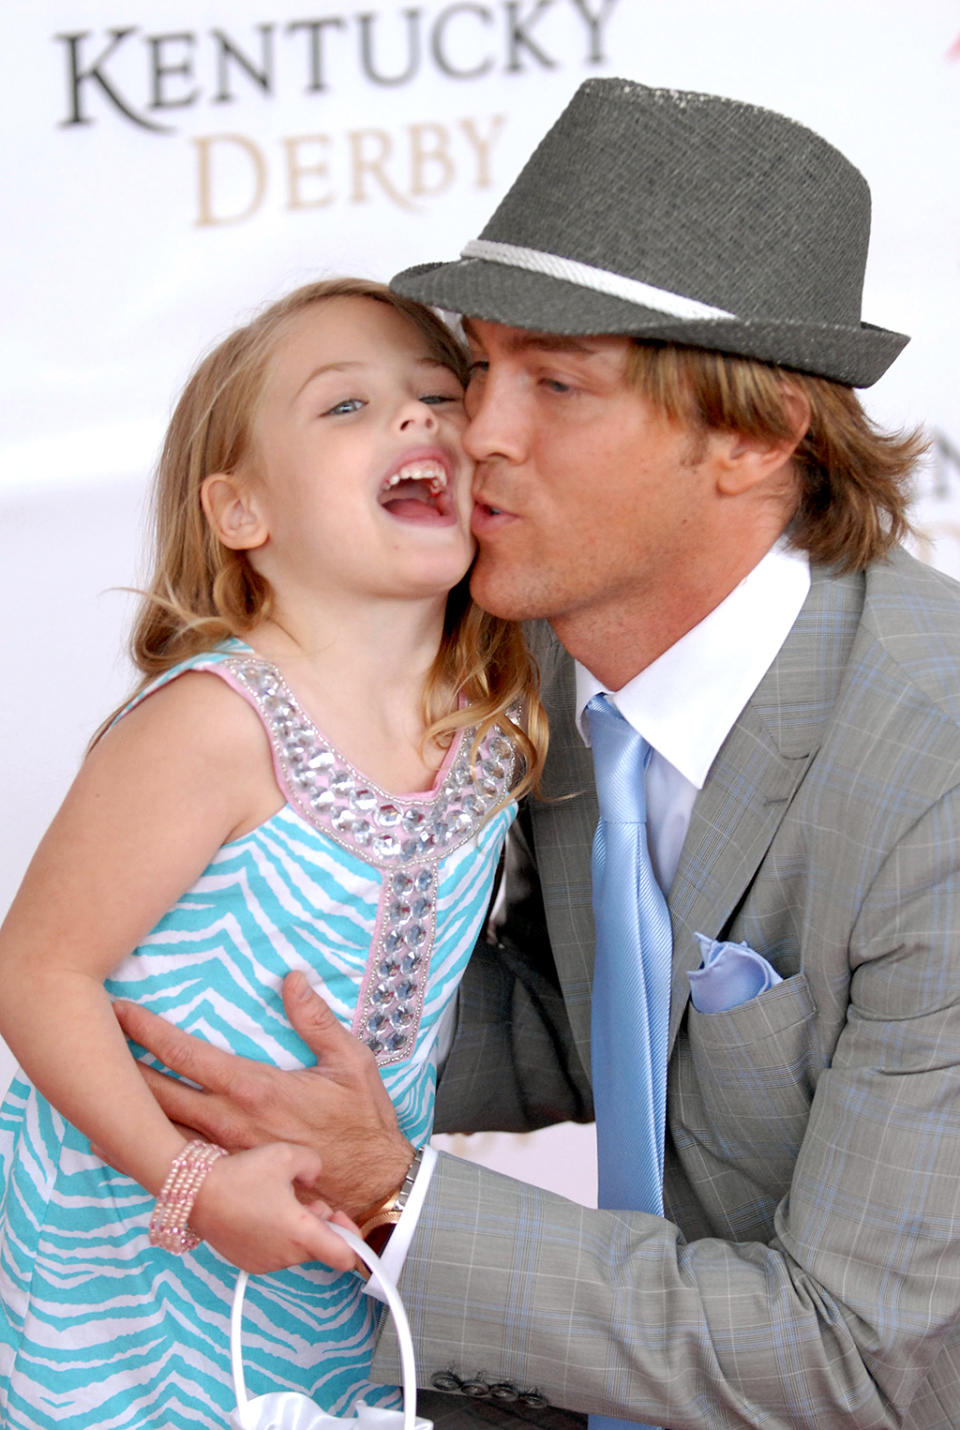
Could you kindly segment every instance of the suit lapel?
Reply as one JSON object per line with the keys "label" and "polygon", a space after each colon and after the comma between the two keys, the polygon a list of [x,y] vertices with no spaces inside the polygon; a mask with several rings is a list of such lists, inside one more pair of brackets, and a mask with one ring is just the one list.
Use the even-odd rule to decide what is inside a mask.
{"label": "suit lapel", "polygon": [[819,746],[854,636],[863,600],[863,577],[832,578],[814,567],[810,593],[782,649],[735,724],[717,756],[694,806],[680,861],[668,900],[674,925],[674,947],[670,1034],[672,1048],[689,996],[688,972],[700,964],[695,932],[718,938],[748,889]]}
{"label": "suit lapel", "polygon": [[723,746],[696,801],[677,873],[668,899],[674,930],[673,973],[671,1000],[670,1043],[671,1048],[689,996],[688,972],[699,966],[701,955],[694,934],[699,932],[716,939],[752,881],[815,751],[814,746],[793,756],[784,756],[748,705]]}

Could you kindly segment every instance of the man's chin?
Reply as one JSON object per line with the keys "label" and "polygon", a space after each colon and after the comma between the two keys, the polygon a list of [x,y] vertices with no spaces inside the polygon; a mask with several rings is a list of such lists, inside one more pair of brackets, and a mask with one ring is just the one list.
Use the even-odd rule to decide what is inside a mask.
{"label": "man's chin", "polygon": [[524,582],[515,580],[513,573],[484,560],[481,552],[477,558],[470,577],[470,592],[473,599],[482,609],[499,618],[517,621],[532,619],[542,613],[533,609],[530,591],[524,591]]}

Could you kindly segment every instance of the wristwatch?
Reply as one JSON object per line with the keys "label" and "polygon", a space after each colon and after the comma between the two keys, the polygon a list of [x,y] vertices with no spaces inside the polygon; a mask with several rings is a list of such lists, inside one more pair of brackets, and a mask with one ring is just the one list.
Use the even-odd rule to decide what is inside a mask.
{"label": "wristwatch", "polygon": [[[359,1224],[360,1235],[370,1248],[379,1255],[383,1252],[407,1204],[421,1166],[425,1149],[422,1145],[415,1152],[400,1187],[389,1194],[385,1200],[366,1214],[363,1222]],[[357,1267],[365,1278],[369,1279],[369,1269]]]}

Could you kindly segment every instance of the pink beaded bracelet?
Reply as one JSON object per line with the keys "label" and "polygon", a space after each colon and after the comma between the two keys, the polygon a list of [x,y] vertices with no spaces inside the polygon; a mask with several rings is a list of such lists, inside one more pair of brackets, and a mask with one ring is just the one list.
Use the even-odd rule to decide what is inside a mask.
{"label": "pink beaded bracelet", "polygon": [[180,1254],[197,1246],[201,1239],[189,1228],[188,1223],[201,1184],[215,1161],[228,1153],[223,1147],[199,1139],[188,1142],[184,1149],[173,1161],[168,1174],[157,1198],[149,1229],[149,1244]]}

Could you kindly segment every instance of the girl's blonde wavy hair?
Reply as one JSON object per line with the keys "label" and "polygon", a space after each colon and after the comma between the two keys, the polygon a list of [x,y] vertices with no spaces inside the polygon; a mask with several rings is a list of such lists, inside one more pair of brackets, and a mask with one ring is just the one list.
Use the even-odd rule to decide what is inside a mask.
{"label": "girl's blonde wavy hair", "polygon": [[[242,636],[270,614],[273,598],[269,582],[253,568],[243,552],[224,547],[208,524],[201,504],[201,487],[208,474],[235,472],[249,454],[269,361],[291,320],[311,307],[336,298],[360,298],[386,304],[406,318],[426,341],[430,355],[466,382],[467,358],[457,338],[430,310],[375,283],[346,277],[303,286],[260,312],[249,324],[231,334],[200,362],[183,391],[169,425],[156,472],[152,507],[153,573],[141,601],[130,639],[130,655],[143,677],[133,694],[185,659],[208,650],[230,636]],[[495,722],[507,730],[527,765],[515,795],[538,786],[547,746],[546,718],[539,697],[539,672],[518,625],[487,614],[471,601],[466,577],[448,595],[443,636],[424,691],[425,742],[433,738],[447,744],[457,728],[477,726],[477,744]],[[468,706],[452,709],[460,693]]]}

